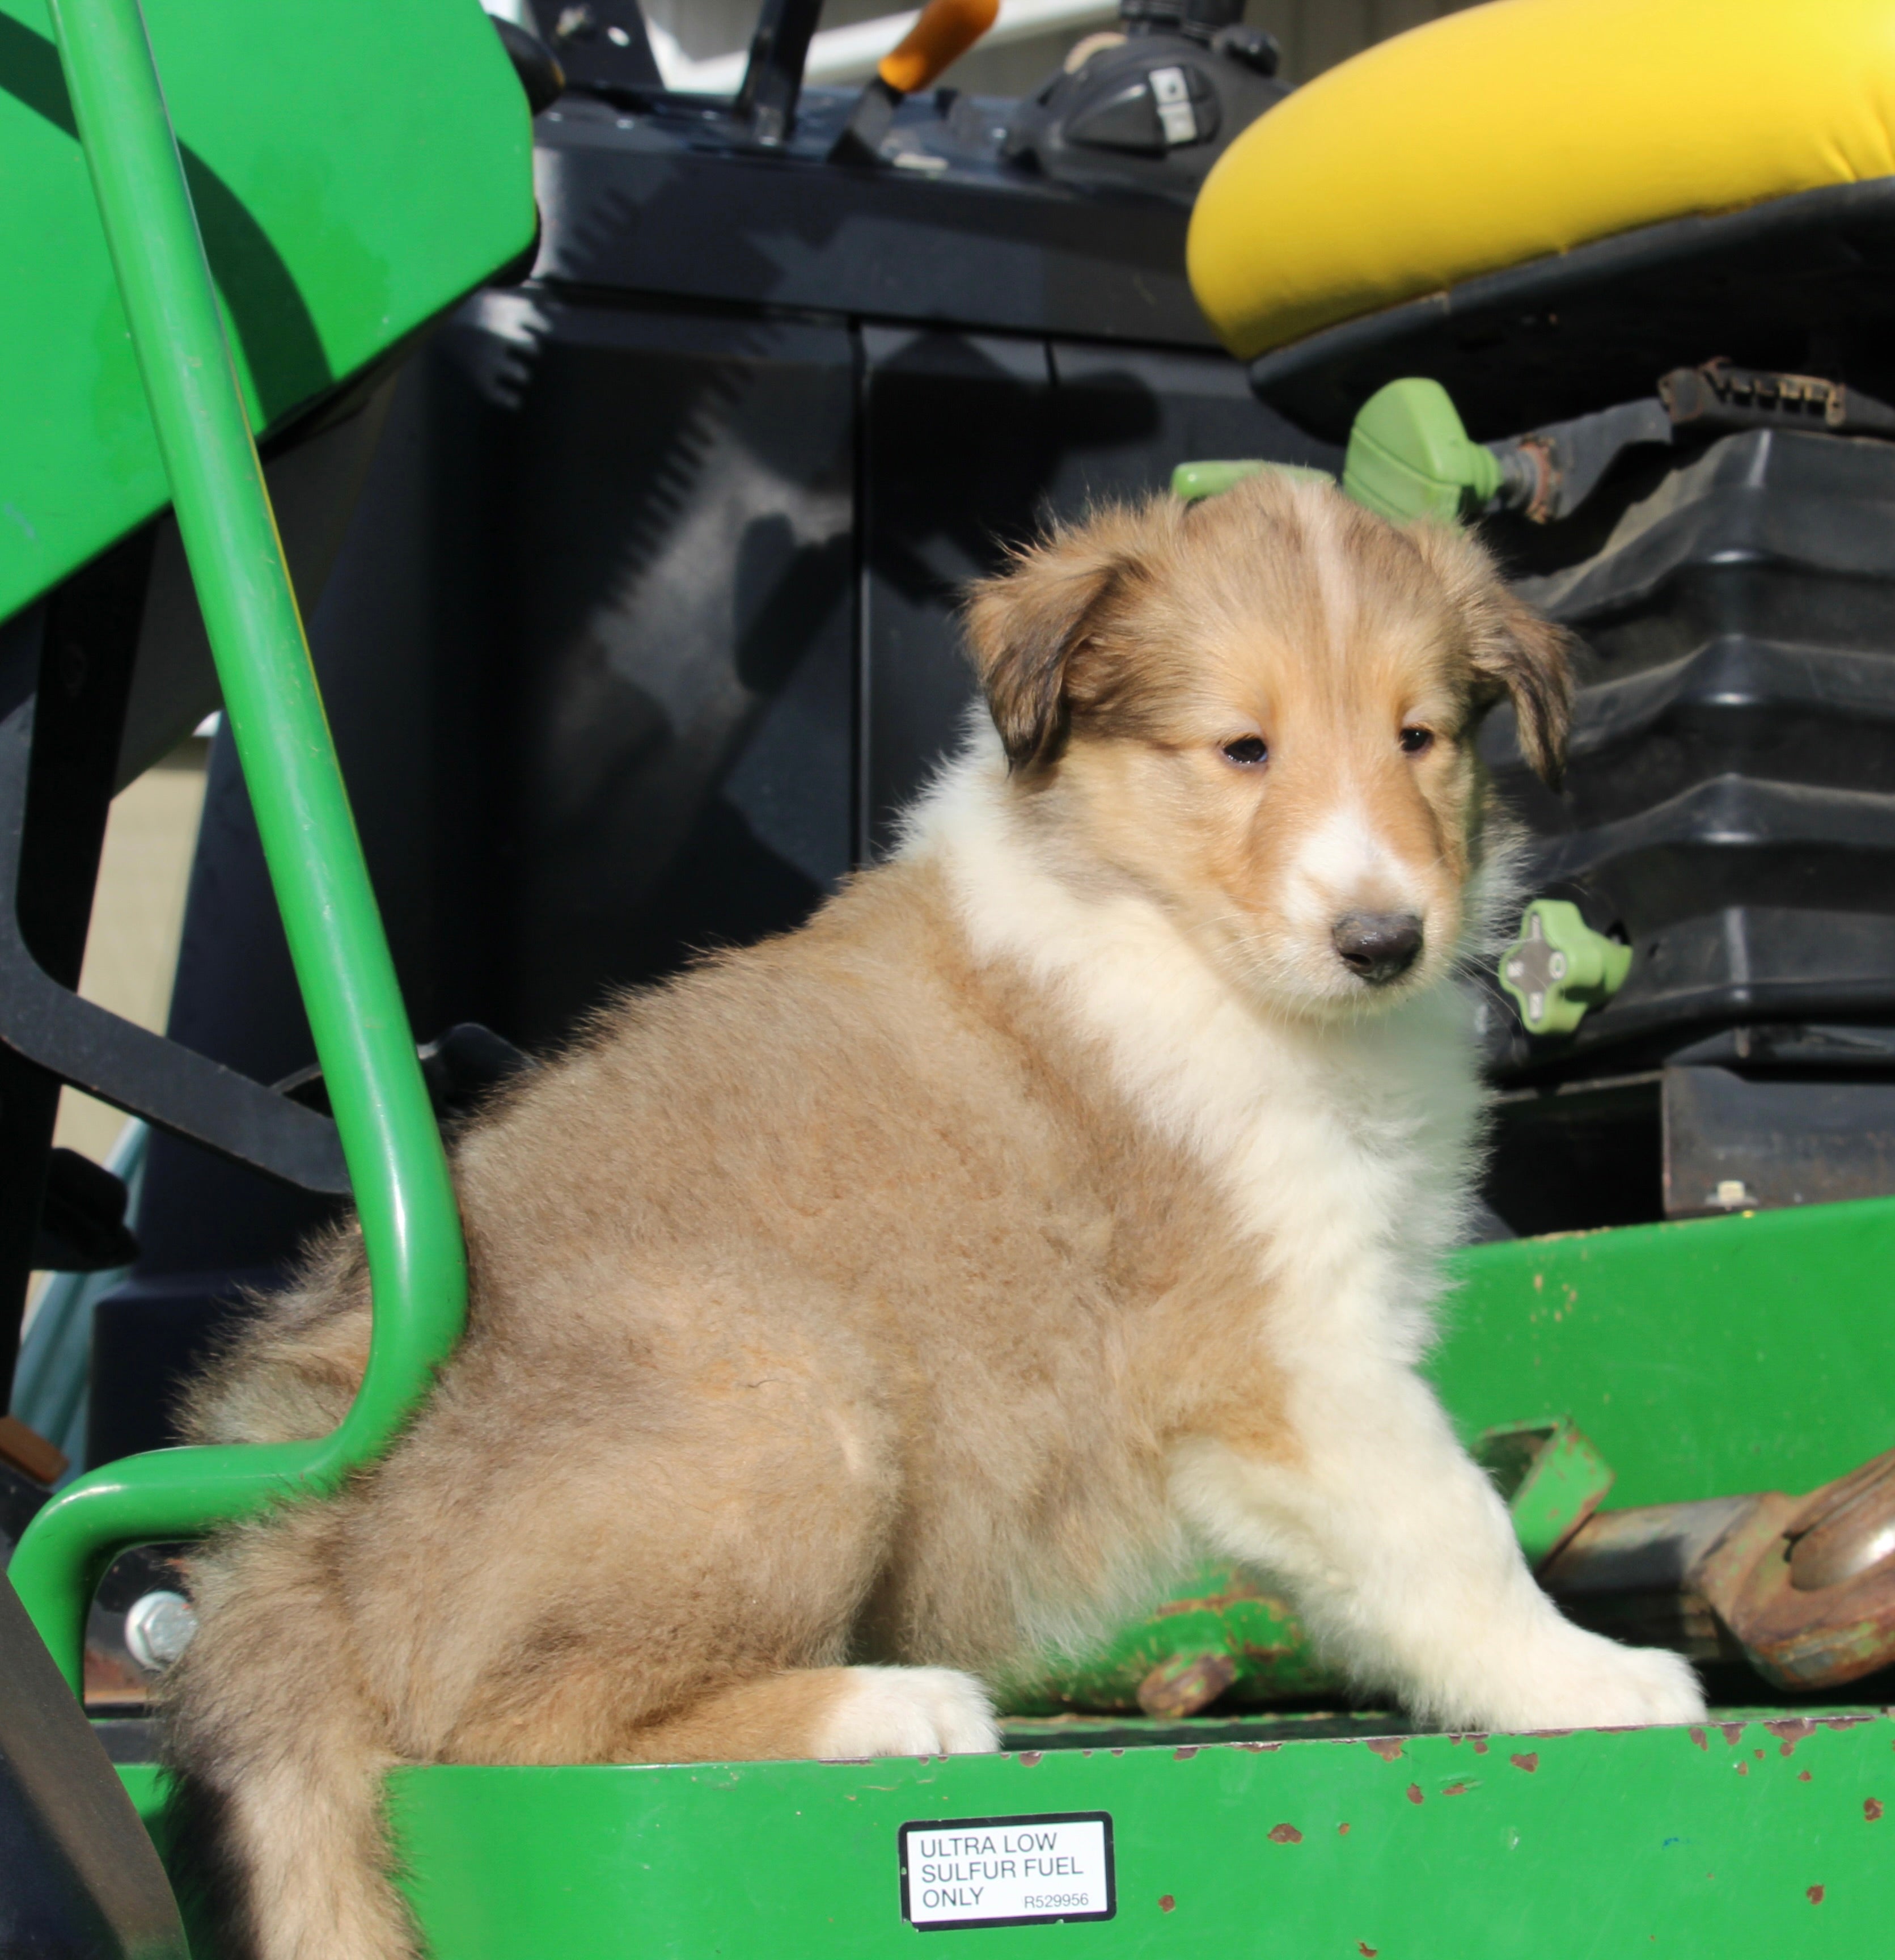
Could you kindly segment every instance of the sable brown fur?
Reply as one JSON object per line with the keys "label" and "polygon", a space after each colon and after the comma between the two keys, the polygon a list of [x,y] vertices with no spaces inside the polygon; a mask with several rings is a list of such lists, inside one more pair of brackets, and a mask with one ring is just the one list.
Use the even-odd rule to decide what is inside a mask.
{"label": "sable brown fur", "polygon": [[[920,835],[899,859],[856,879],[800,933],[719,959],[604,1013],[581,1040],[503,1094],[453,1147],[472,1278],[468,1334],[403,1439],[338,1496],[225,1534],[194,1566],[202,1631],[167,1688],[173,1760],[215,1806],[240,1938],[266,1960],[391,1960],[413,1942],[383,1866],[377,1779],[393,1762],[551,1763],[801,1755],[870,1733],[846,1711],[902,1680],[848,1673],[865,1663],[964,1669],[990,1680],[1136,1606],[1202,1534],[1178,1492],[1207,1449],[1258,1478],[1325,1477],[1316,1433],[1291,1413],[1303,1349],[1269,1331],[1296,1291],[1283,1258],[1184,1133],[1153,1119],[1069,985],[981,947],[951,854]],[[1060,532],[971,597],[968,635],[1013,775],[981,791],[1007,843],[1077,903],[1147,912],[1264,1029],[1360,1018],[1359,985],[1269,953],[1297,932],[1296,846],[1331,816],[1322,781],[1359,780],[1357,817],[1409,854],[1437,924],[1414,987],[1440,986],[1460,956],[1487,804],[1471,740],[1486,703],[1510,689],[1530,755],[1555,766],[1568,697],[1561,638],[1510,600],[1476,548],[1448,533],[1401,533],[1329,498],[1261,483],[1191,516],[1162,501]],[[367,1356],[369,1284],[353,1230],[326,1240],[191,1397],[194,1440],[258,1442],[318,1435],[341,1418]],[[1307,737],[1267,793],[1232,768],[1218,744],[1278,711]],[[1390,761],[1403,715],[1432,715],[1439,752]],[[986,1746],[943,1715],[933,1747]],[[1446,1192],[1472,1144],[1436,1148]]]}
{"label": "sable brown fur", "polygon": [[[860,880],[801,934],[715,963],[603,1018],[583,1045],[489,1114],[455,1153],[470,1255],[472,1309],[466,1341],[408,1440],[383,1467],[333,1506],[388,1602],[400,1671],[385,1686],[405,1755],[498,1761],[641,1755],[637,1731],[703,1689],[706,1670],[736,1680],[755,1666],[914,1657],[984,1669],[1019,1656],[1028,1629],[1096,1615],[1155,1549],[1163,1441],[1209,1398],[1267,1413],[1268,1382],[1235,1382],[1196,1312],[1248,1312],[1252,1281],[1201,1176],[1088,1088],[1099,1074],[1054,1015],[1011,976],[976,972],[946,919],[938,872],[900,864]],[[366,1281],[352,1236],[320,1252],[310,1273],[192,1398],[196,1440],[265,1440],[318,1433],[339,1417],[366,1345]],[[534,1685],[580,1653],[613,1691],[587,1703],[583,1735],[548,1733]],[[447,1688],[440,1648],[412,1647],[416,1599],[446,1627],[480,1625],[486,1647]],[[622,1596],[660,1535],[676,1597]],[[1124,1403],[1125,1427],[1075,1427],[1071,1409]],[[695,1572],[679,1572],[672,1533],[687,1520]],[[508,1599],[494,1598],[498,1545],[508,1545]],[[734,1596],[710,1604],[704,1578],[720,1570]]]}

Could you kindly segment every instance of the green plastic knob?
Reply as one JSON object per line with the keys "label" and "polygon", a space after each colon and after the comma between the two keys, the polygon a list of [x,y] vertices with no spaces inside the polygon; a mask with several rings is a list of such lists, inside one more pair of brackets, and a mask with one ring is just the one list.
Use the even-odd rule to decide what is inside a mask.
{"label": "green plastic knob", "polygon": [[1499,969],[1499,983],[1515,1002],[1527,1031],[1535,1035],[1568,1034],[1576,1029],[1588,1010],[1602,1005],[1619,991],[1630,972],[1631,949],[1588,927],[1577,907],[1569,902],[1540,899],[1529,905],[1521,919],[1519,934],[1502,956]]}
{"label": "green plastic knob", "polygon": [[1172,494],[1185,501],[1193,501],[1223,493],[1239,482],[1268,471],[1296,479],[1333,484],[1336,479],[1328,473],[1315,468],[1254,460],[1184,463],[1175,467],[1170,482]]}
{"label": "green plastic knob", "polygon": [[1388,383],[1370,398],[1355,417],[1347,450],[1341,487],[1353,500],[1398,523],[1425,517],[1452,521],[1479,511],[1492,499],[1502,482],[1499,462],[1486,448],[1471,441],[1449,396],[1439,383],[1425,377],[1405,377]]}

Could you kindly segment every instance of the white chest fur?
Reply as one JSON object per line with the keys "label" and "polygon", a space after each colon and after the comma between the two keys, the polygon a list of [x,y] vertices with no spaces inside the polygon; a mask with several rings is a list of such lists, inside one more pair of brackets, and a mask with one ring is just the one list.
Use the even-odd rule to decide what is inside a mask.
{"label": "white chest fur", "polygon": [[1297,1372],[1341,1351],[1384,1363],[1411,1363],[1428,1340],[1442,1256],[1461,1232],[1482,1102],[1474,1064],[1472,1004],[1458,985],[1443,985],[1388,1012],[1323,1023],[1277,1018],[1239,995],[1152,900],[1135,894],[1082,892],[1048,870],[1014,817],[997,749],[977,741],[914,813],[908,848],[942,856],[976,953],[1023,966],[1105,1049],[1129,1102],[1165,1140],[1194,1153],[1223,1189],[1244,1231],[1254,1236],[1267,1314],[1259,1332]]}

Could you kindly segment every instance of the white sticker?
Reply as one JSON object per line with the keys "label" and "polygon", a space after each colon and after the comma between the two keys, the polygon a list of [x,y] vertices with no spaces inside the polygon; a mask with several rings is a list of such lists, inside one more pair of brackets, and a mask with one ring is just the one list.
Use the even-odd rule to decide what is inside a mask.
{"label": "white sticker", "polygon": [[1149,80],[1165,141],[1169,146],[1187,145],[1197,140],[1199,133],[1183,69],[1170,66],[1149,71]]}
{"label": "white sticker", "polygon": [[903,1917],[920,1930],[1111,1918],[1115,1910],[1111,1818],[1105,1812],[909,1822],[899,1828],[898,1839]]}

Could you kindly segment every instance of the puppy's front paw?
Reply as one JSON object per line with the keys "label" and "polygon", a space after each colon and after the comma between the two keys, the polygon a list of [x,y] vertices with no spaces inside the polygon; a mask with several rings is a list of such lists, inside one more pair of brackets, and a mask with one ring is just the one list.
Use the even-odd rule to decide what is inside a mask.
{"label": "puppy's front paw", "polygon": [[990,1752],[999,1748],[999,1731],[985,1692],[972,1676],[945,1669],[859,1666],[847,1669],[847,1681],[823,1725],[813,1753],[823,1759]]}
{"label": "puppy's front paw", "polygon": [[1660,1650],[1632,1648],[1569,1626],[1555,1653],[1537,1656],[1531,1682],[1521,1682],[1518,1710],[1505,1726],[1525,1728],[1623,1727],[1683,1724],[1703,1720],[1706,1710],[1701,1688],[1690,1664],[1677,1655]]}

